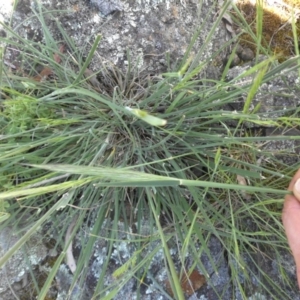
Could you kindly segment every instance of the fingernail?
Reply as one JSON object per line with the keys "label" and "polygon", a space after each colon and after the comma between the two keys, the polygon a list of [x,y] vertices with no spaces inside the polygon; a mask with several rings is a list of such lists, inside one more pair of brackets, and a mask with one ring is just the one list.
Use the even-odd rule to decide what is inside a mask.
{"label": "fingernail", "polygon": [[297,180],[295,184],[295,190],[300,193],[300,178],[298,179]]}

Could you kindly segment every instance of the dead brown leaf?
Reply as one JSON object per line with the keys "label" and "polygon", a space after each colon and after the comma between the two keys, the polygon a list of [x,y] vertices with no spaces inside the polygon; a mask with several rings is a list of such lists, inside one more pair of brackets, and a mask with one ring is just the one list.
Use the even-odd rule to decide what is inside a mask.
{"label": "dead brown leaf", "polygon": [[[180,283],[182,290],[186,295],[190,296],[196,291],[202,287],[206,282],[206,279],[204,275],[200,274],[197,270],[193,270],[190,274],[189,277],[187,273],[183,273],[181,278]],[[172,296],[174,296],[172,290],[171,285],[169,280],[166,280],[165,283],[167,292]]]}
{"label": "dead brown leaf", "polygon": [[[37,76],[33,77],[33,80],[40,82],[46,80],[49,76],[53,74],[53,73],[52,69],[47,66],[45,66],[42,70]],[[56,63],[60,63],[61,62],[61,58],[59,54],[57,53],[54,54],[54,59]],[[59,48],[59,52],[60,54],[64,53],[65,49],[65,45],[61,44]]]}
{"label": "dead brown leaf", "polygon": [[93,71],[87,68],[86,69],[84,72],[84,75],[92,86],[97,90],[99,91],[101,90],[100,83]]}
{"label": "dead brown leaf", "polygon": [[[55,52],[54,57],[55,62],[59,63],[61,62],[61,58],[59,54],[57,52],[56,54]],[[61,44],[59,48],[59,53],[62,54],[64,53],[65,49],[65,45],[63,44]]]}
{"label": "dead brown leaf", "polygon": [[238,184],[242,185],[247,186],[247,183],[245,177],[241,176],[242,175],[237,175],[237,180]]}
{"label": "dead brown leaf", "polygon": [[33,77],[33,81],[34,80],[38,82],[44,81],[44,80],[48,78],[48,76],[52,74],[53,73],[51,69],[48,67],[44,67],[43,69],[37,76]]}
{"label": "dead brown leaf", "polygon": [[[239,185],[247,186],[248,185],[246,180],[245,177],[241,176],[242,175],[237,175],[237,181]],[[245,200],[249,200],[251,199],[251,195],[249,194],[244,190],[241,191],[243,197]]]}

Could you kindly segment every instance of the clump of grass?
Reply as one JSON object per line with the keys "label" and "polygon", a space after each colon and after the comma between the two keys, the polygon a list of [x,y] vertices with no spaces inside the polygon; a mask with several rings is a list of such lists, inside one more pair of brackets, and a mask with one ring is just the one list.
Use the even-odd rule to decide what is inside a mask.
{"label": "clump of grass", "polygon": [[[152,78],[142,78],[132,66],[125,73],[113,66],[104,65],[98,73],[93,73],[88,67],[99,42],[97,38],[84,63],[81,57],[75,57],[77,67],[66,53],[60,53],[62,64],[52,58],[59,52],[59,47],[45,28],[45,45],[26,42],[16,35],[11,28],[7,28],[8,36],[1,41],[18,48],[27,66],[46,65],[53,72],[44,80],[35,80],[35,67],[30,68],[20,76],[2,65],[1,83],[0,146],[0,209],[4,215],[2,228],[13,223],[16,228],[24,211],[29,217],[30,229],[0,260],[1,267],[45,221],[52,220],[52,225],[65,233],[75,217],[77,221],[71,236],[88,220],[94,225],[92,231],[82,245],[72,283],[83,286],[87,271],[84,267],[92,256],[98,233],[108,219],[112,221],[112,229],[107,237],[108,256],[112,253],[113,245],[123,242],[116,232],[119,220],[123,219],[127,232],[133,222],[139,230],[146,221],[153,225],[153,231],[145,238],[140,231],[129,238],[137,247],[134,257],[121,269],[116,270],[117,277],[123,276],[121,283],[105,287],[104,276],[108,269],[107,261],[92,296],[108,299],[113,298],[125,283],[134,278],[140,282],[149,263],[158,251],[163,250],[171,287],[176,299],[184,298],[178,275],[184,271],[186,253],[190,252],[194,260],[193,266],[207,274],[199,257],[209,251],[205,242],[212,235],[218,238],[228,253],[233,282],[242,265],[246,277],[249,271],[240,253],[250,253],[259,249],[258,245],[268,247],[279,256],[279,250],[287,248],[280,220],[280,212],[284,190],[294,171],[260,148],[257,142],[264,143],[272,138],[245,132],[249,124],[294,127],[300,124],[299,118],[295,117],[292,122],[279,117],[265,118],[258,110],[252,111],[248,108],[261,83],[275,77],[283,69],[295,70],[297,59],[274,67],[272,58],[253,67],[241,77],[257,73],[256,79],[240,88],[232,82],[197,79],[197,75],[211,60],[200,63],[193,61],[190,69],[189,53],[178,69]],[[40,300],[45,297],[65,256],[70,239],[66,244],[60,234],[58,242],[63,250],[58,257],[43,286],[36,289]],[[226,111],[224,107],[245,93],[249,94],[241,112]],[[181,254],[179,268],[170,255],[168,242],[175,237]],[[153,240],[161,241],[152,254],[146,258],[139,251]],[[270,296],[274,291],[284,298],[287,294],[273,284],[271,288],[264,286],[264,292]],[[65,40],[72,53],[77,53],[71,40]],[[252,221],[256,229],[249,233],[248,220]],[[197,241],[202,243],[201,254],[195,250]],[[68,222],[56,222],[61,214]],[[242,295],[247,286],[237,285]],[[42,46],[48,51],[39,51]],[[266,177],[267,186],[261,176]],[[283,140],[288,137],[276,137]]]}

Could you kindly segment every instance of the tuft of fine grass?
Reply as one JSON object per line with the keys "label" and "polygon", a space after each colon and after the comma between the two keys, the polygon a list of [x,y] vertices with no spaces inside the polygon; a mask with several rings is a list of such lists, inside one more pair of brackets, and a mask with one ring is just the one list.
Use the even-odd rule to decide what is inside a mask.
{"label": "tuft of fine grass", "polygon": [[[241,283],[235,279],[242,271],[246,279],[252,274],[245,262],[245,255],[264,251],[278,256],[287,246],[280,220],[280,213],[286,186],[295,169],[285,164],[259,145],[272,140],[300,139],[286,136],[269,137],[251,132],[249,124],[278,127],[293,128],[300,125],[296,110],[294,117],[264,117],[258,109],[250,111],[250,105],[261,84],[278,76],[282,70],[296,70],[299,57],[276,66],[272,57],[252,67],[233,81],[212,81],[196,77],[201,70],[209,65],[210,59],[201,63],[186,56],[178,69],[152,78],[142,77],[131,65],[125,73],[112,65],[106,65],[96,74],[87,68],[101,41],[98,37],[84,62],[80,56],[71,58],[67,53],[79,53],[70,39],[65,41],[71,52],[62,52],[42,23],[46,38],[44,45],[24,40],[7,27],[8,36],[0,40],[9,47],[17,47],[25,68],[13,71],[2,63],[1,71],[0,154],[0,228],[11,226],[22,232],[23,216],[27,217],[27,226],[23,236],[0,260],[0,266],[6,265],[10,259],[46,221],[51,223],[51,231],[63,232],[56,236],[59,254],[44,282],[36,285],[34,292],[38,299],[44,299],[51,288],[71,242],[75,239],[75,233],[85,226],[88,219],[92,225],[87,237],[81,241],[81,247],[70,289],[83,288],[87,275],[87,265],[93,254],[102,229],[109,223],[110,227],[106,234],[107,257],[111,256],[115,247],[125,241],[135,247],[134,255],[115,271],[116,281],[108,285],[104,279],[109,269],[109,259],[104,263],[92,297],[100,299],[113,299],[130,280],[142,281],[154,256],[162,250],[171,288],[176,299],[185,299],[180,282],[180,274],[190,271],[185,268],[187,253],[193,258],[192,267],[198,269],[202,274],[209,275],[200,258],[203,253],[209,257],[214,271],[218,270],[207,245],[211,237],[217,238],[227,252],[232,282],[243,296],[250,282]],[[275,294],[286,300],[287,292],[272,283],[272,278],[257,265],[259,272],[270,283],[261,287],[263,293],[269,296]],[[242,111],[229,111],[224,108],[245,93],[249,94]],[[36,65],[47,66],[53,72],[44,78],[37,80]],[[246,78],[251,74],[256,76],[254,81],[239,87],[235,80]],[[174,242],[180,255],[176,262],[169,253]],[[118,229],[120,219],[124,222],[124,231],[128,233],[127,238],[122,238]],[[70,240],[64,241],[65,235],[74,219],[77,223],[71,231]],[[146,236],[142,229],[146,221],[152,229]],[[155,288],[165,294],[163,283],[159,282]],[[131,234],[131,227],[135,222],[138,234]],[[282,269],[283,281],[288,286],[287,277]],[[60,55],[60,63],[55,59],[55,55]],[[201,57],[202,47],[196,57]],[[167,121],[160,124],[158,120]]]}

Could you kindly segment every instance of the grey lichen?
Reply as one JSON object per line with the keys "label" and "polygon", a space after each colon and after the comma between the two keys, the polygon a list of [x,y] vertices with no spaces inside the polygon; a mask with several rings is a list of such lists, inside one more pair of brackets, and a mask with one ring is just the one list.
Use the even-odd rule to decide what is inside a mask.
{"label": "grey lichen", "polygon": [[90,0],[91,5],[95,7],[105,16],[111,14],[116,11],[120,11],[124,8],[119,0]]}

